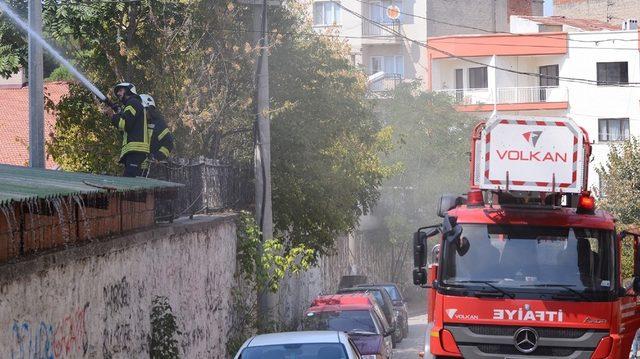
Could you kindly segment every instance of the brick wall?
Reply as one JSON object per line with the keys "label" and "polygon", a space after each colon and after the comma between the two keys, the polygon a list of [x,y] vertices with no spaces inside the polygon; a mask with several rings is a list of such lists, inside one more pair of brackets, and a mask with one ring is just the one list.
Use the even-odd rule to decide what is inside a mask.
{"label": "brick wall", "polygon": [[509,16],[513,15],[517,15],[532,16],[532,0],[508,0],[508,12]]}
{"label": "brick wall", "polygon": [[617,0],[613,1],[601,0],[554,0],[554,15],[565,16],[575,18],[585,18],[594,19],[602,21],[608,21],[615,24],[620,24],[625,19],[631,18],[640,19],[640,0]]}

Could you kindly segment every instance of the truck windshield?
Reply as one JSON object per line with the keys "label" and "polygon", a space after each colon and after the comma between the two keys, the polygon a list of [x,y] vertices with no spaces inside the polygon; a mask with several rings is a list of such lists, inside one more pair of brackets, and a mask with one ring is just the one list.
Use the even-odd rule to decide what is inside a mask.
{"label": "truck windshield", "polygon": [[569,228],[468,224],[462,224],[462,234],[459,241],[445,241],[441,264],[441,282],[446,285],[480,283],[485,282],[490,287],[509,288],[509,294],[521,290],[534,289],[538,292],[549,290],[566,292],[566,294],[585,297],[590,293],[611,291],[613,281],[613,237],[611,231],[583,228]]}

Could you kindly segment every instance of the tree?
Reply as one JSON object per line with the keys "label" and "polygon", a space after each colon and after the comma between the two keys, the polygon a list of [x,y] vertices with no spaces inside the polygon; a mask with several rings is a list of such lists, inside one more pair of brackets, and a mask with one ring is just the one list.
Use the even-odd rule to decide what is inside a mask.
{"label": "tree", "polygon": [[[24,68],[27,66],[27,44],[25,35],[21,33],[6,15],[2,15],[0,11],[0,77],[8,77],[18,71],[21,67]],[[19,15],[26,19],[27,9],[27,2],[22,0],[12,0],[7,2],[16,12]]]}
{"label": "tree", "polygon": [[[613,213],[617,220],[617,229],[622,230],[630,228],[637,228],[640,224],[640,179],[638,175],[640,168],[640,141],[636,137],[620,143],[613,143],[610,147],[607,163],[596,169],[601,181],[602,186],[600,190],[599,204],[602,208]],[[622,252],[622,279],[632,278],[634,266],[634,246],[631,237],[625,237],[621,244]]]}
{"label": "tree", "polygon": [[275,228],[290,239],[293,245],[306,244],[322,255],[330,251],[337,236],[352,231],[356,226],[361,215],[369,212],[379,197],[378,190],[390,170],[382,162],[380,155],[389,150],[391,133],[390,129],[382,127],[374,115],[372,103],[366,99],[365,75],[349,63],[346,45],[339,40],[314,36],[311,29],[300,22],[301,17],[294,14],[281,14],[274,23],[279,25],[278,33],[295,32],[297,36],[284,36],[274,48],[270,59],[271,73],[270,91],[273,99],[272,130],[273,198]]}
{"label": "tree", "polygon": [[410,251],[410,237],[418,227],[439,222],[435,212],[440,195],[444,193],[464,193],[468,189],[469,145],[471,130],[477,120],[456,111],[450,98],[444,95],[420,91],[418,83],[401,85],[393,95],[393,100],[384,100],[379,106],[381,120],[393,128],[395,146],[387,158],[387,165],[397,167],[397,172],[385,182],[382,191],[382,198],[374,210],[374,216],[380,220],[380,229],[373,233],[365,233],[367,239],[384,248],[390,248],[393,255],[390,280],[399,280],[404,272],[402,266]]}
{"label": "tree", "polygon": [[[104,91],[123,79],[135,83],[139,91],[151,93],[169,120],[175,135],[179,155],[187,157],[199,156],[250,163],[253,158],[253,78],[256,48],[253,43],[254,34],[249,29],[251,9],[229,2],[208,1],[170,2],[155,0],[142,0],[138,2],[65,2],[45,0],[43,12],[48,35],[59,44],[67,44],[63,51]],[[271,9],[271,63],[273,191],[275,227],[285,251],[299,250],[303,244],[320,254],[329,252],[337,235],[354,229],[361,214],[368,212],[379,197],[378,189],[388,172],[379,155],[389,149],[391,131],[382,127],[374,115],[372,105],[366,98],[365,75],[349,63],[345,45],[338,39],[318,37],[302,15],[300,5],[293,1],[284,6]],[[116,173],[119,141],[116,130],[99,113],[97,105],[88,92],[79,86],[72,86],[70,94],[59,103],[55,137],[48,147],[55,160],[68,170]]]}
{"label": "tree", "polygon": [[640,141],[636,138],[632,138],[626,141],[611,145],[606,164],[597,168],[597,172],[601,180],[602,185],[599,203],[602,208],[608,210],[614,214],[621,225],[626,226],[636,226],[640,224],[640,178],[638,175],[640,172]]}

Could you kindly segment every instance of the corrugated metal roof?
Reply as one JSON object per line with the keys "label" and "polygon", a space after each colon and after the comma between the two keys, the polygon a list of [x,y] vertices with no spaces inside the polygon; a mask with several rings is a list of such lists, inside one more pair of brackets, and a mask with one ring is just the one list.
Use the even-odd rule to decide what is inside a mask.
{"label": "corrugated metal roof", "polygon": [[181,184],[145,178],[131,178],[49,170],[0,164],[0,204],[16,201],[18,202],[38,198],[42,199],[56,197],[96,193],[106,193],[110,191],[122,192],[182,187]]}

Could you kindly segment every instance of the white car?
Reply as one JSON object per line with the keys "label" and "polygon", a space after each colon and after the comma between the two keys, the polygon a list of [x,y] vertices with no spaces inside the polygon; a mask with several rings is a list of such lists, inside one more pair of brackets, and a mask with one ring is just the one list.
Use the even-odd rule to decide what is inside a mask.
{"label": "white car", "polygon": [[247,340],[242,346],[236,355],[234,359],[339,359],[363,359],[354,344],[345,333],[336,331],[313,331],[303,332],[291,332],[267,334],[255,336]]}

